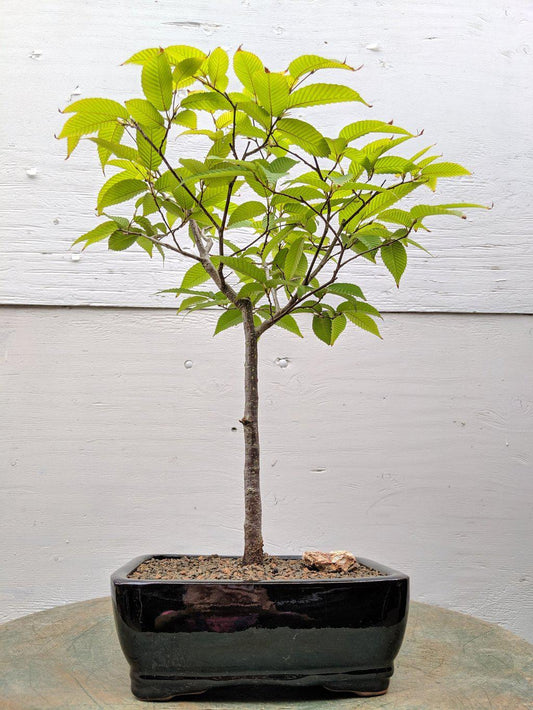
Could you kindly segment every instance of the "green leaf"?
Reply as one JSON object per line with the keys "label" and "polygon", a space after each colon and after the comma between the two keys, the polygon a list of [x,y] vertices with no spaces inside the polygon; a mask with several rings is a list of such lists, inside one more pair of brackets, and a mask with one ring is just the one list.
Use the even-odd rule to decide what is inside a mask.
{"label": "green leaf", "polygon": [[100,241],[106,238],[116,230],[118,225],[113,221],[108,221],[100,224],[74,241],[73,246],[82,242],[86,242],[83,248],[84,249],[92,244]]}
{"label": "green leaf", "polygon": [[109,237],[108,246],[109,249],[115,251],[122,251],[129,248],[131,246],[137,241],[138,235],[133,235],[127,234],[117,231]]}
{"label": "green leaf", "polygon": [[229,257],[213,257],[213,261],[219,261],[226,265],[236,272],[244,275],[260,283],[265,283],[267,279],[265,272],[254,263],[251,259],[244,257]]}
{"label": "green leaf", "polygon": [[226,227],[229,228],[258,216],[266,211],[266,208],[264,204],[258,201],[250,201],[237,206],[232,212]]}
{"label": "green leaf", "polygon": [[395,280],[397,287],[399,287],[400,280],[405,270],[407,263],[407,256],[405,248],[401,242],[397,241],[381,247],[381,256],[385,265]]}
{"label": "green leaf", "polygon": [[291,144],[297,145],[312,155],[319,156],[327,156],[329,153],[329,147],[324,137],[310,124],[299,119],[288,118],[277,121],[277,129],[274,134],[279,134]]}
{"label": "green leaf", "polygon": [[165,48],[165,53],[170,63],[176,65],[182,62],[184,59],[195,58],[204,60],[206,58],[206,54],[198,48],[186,45],[173,45]]}
{"label": "green leaf", "polygon": [[172,76],[167,56],[162,52],[150,59],[144,64],[141,77],[142,88],[146,97],[157,109],[166,111],[170,109],[172,101]]}
{"label": "green leaf", "polygon": [[191,267],[187,271],[184,276],[179,289],[191,289],[209,280],[210,278],[201,263],[197,262]]}
{"label": "green leaf", "polygon": [[327,292],[344,297],[350,296],[351,297],[365,299],[364,295],[360,287],[354,284],[348,283],[339,283],[337,282],[327,287]]}
{"label": "green leaf", "polygon": [[295,319],[291,315],[287,315],[275,322],[275,326],[276,325],[296,335],[301,338],[304,338]]}
{"label": "green leaf", "polygon": [[263,71],[257,71],[254,76],[254,84],[257,96],[260,103],[268,112],[271,115],[276,117],[282,114],[287,107],[289,102],[289,89],[287,79],[284,75],[277,73],[267,73]]}
{"label": "green leaf", "polygon": [[137,163],[141,163],[138,151],[128,146],[98,137],[94,138],[89,139],[106,150],[120,158],[128,160]]}
{"label": "green leaf", "polygon": [[[106,140],[114,144],[118,144],[123,136],[124,128],[122,125],[115,123],[107,123],[102,126],[98,132],[98,138]],[[101,145],[97,145],[97,149],[102,169],[104,169],[111,155],[112,151]]]}
{"label": "green leaf", "polygon": [[370,133],[404,134],[409,136],[413,135],[405,129],[377,120],[365,120],[352,123],[343,128],[340,132],[339,137],[343,138],[347,143]]}
{"label": "green leaf", "polygon": [[96,118],[95,116],[78,113],[70,117],[65,123],[58,137],[59,139],[66,138],[79,137],[97,132],[103,126],[108,124],[117,125],[117,119],[101,118]]}
{"label": "green leaf", "polygon": [[256,82],[255,77],[256,73],[264,71],[263,65],[260,59],[255,55],[249,52],[238,49],[233,58],[233,68],[238,79],[247,90],[256,95]]}
{"label": "green leaf", "polygon": [[236,309],[231,309],[225,311],[218,319],[214,335],[216,335],[221,332],[242,322],[242,314],[240,310]]}
{"label": "green leaf", "polygon": [[319,314],[313,316],[312,323],[312,329],[316,336],[322,341],[328,345],[331,345],[332,327],[332,320],[329,316],[317,315]]}
{"label": "green leaf", "polygon": [[346,317],[344,314],[340,314],[332,320],[331,325],[331,336],[330,345],[334,345],[335,342],[339,336],[344,330],[346,326]]}
{"label": "green leaf", "polygon": [[459,164],[447,162],[443,162],[441,163],[433,163],[425,167],[421,173],[425,176],[440,177],[453,177],[472,174],[469,171]]}
{"label": "green leaf", "polygon": [[132,118],[138,123],[144,126],[152,128],[157,128],[164,125],[164,120],[153,104],[149,101],[142,99],[132,99],[125,102],[125,104]]}
{"label": "green leaf", "polygon": [[146,237],[141,236],[136,239],[137,243],[143,250],[147,252],[151,259],[153,253],[154,243]]}
{"label": "green leaf", "polygon": [[375,335],[380,338],[382,337],[379,331],[378,327],[373,319],[367,315],[354,312],[347,311],[345,314],[348,319],[357,326]]}
{"label": "green leaf", "polygon": [[100,98],[89,98],[78,100],[67,106],[62,113],[80,113],[88,117],[100,120],[113,120],[120,117],[126,119],[130,116],[127,111],[120,103],[110,99]]}
{"label": "green leaf", "polygon": [[293,167],[298,164],[298,161],[288,157],[282,156],[284,157],[279,157],[272,161],[268,166],[268,171],[272,174],[284,175]]}
{"label": "green leaf", "polygon": [[228,80],[227,76],[226,76],[229,64],[229,59],[227,53],[222,48],[218,47],[212,51],[207,60],[207,71],[213,85],[217,87],[219,90],[223,91],[227,88]]}
{"label": "green leaf", "polygon": [[227,110],[231,109],[231,105],[225,97],[213,91],[198,91],[190,94],[181,101],[181,107],[186,108],[200,110],[204,110],[212,113],[219,110],[227,111]]}
{"label": "green leaf", "polygon": [[146,185],[142,180],[129,179],[125,179],[112,185],[104,193],[99,201],[97,208],[98,214],[101,214],[105,207],[123,202],[131,199],[141,192],[147,191]]}
{"label": "green leaf", "polygon": [[397,156],[388,156],[386,157],[380,158],[374,163],[372,172],[376,174],[393,174],[404,175],[411,172],[416,171],[418,172],[415,164],[405,158]]}
{"label": "green leaf", "polygon": [[162,51],[160,48],[147,48],[149,49],[144,49],[136,53],[126,60],[123,64],[128,64],[130,63],[143,65],[149,60],[153,58]]}
{"label": "green leaf", "polygon": [[174,123],[193,129],[197,129],[197,117],[195,113],[191,110],[183,110],[174,117],[173,122]]}
{"label": "green leaf", "polygon": [[156,170],[162,162],[162,157],[158,151],[164,152],[165,147],[164,143],[166,135],[166,130],[159,126],[154,128],[143,127],[143,132],[146,136],[146,138],[137,130],[136,139],[139,156],[144,166],[151,170]]}
{"label": "green leaf", "polygon": [[368,203],[361,211],[358,215],[359,221],[361,221],[391,206],[400,200],[410,192],[420,185],[420,183],[407,183],[378,194],[372,199],[368,201]]}
{"label": "green leaf", "polygon": [[413,219],[420,220],[428,216],[439,215],[449,215],[462,217],[462,212],[451,208],[456,206],[454,205],[417,205],[410,210],[410,213]]}
{"label": "green leaf", "polygon": [[291,62],[288,67],[290,75],[296,79],[305,73],[314,72],[320,69],[336,68],[354,71],[353,67],[350,66],[343,62],[328,59],[315,55],[302,55]]}
{"label": "green leaf", "polygon": [[303,236],[295,240],[290,246],[285,259],[284,266],[284,271],[286,279],[289,281],[294,277],[298,268],[304,249],[306,240]]}
{"label": "green leaf", "polygon": [[195,82],[193,78],[202,64],[204,59],[191,57],[183,60],[179,62],[172,72],[172,76],[173,80],[176,85],[176,88],[182,88]]}
{"label": "green leaf", "polygon": [[288,108],[297,108],[327,104],[356,101],[368,105],[357,92],[348,87],[341,85],[322,83],[315,83],[298,89],[291,94],[288,103]]}

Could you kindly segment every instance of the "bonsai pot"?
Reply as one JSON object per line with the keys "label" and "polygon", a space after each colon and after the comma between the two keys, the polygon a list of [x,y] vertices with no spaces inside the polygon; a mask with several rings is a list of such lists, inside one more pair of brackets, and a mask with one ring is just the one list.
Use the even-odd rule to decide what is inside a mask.
{"label": "bonsai pot", "polygon": [[143,700],[162,700],[223,686],[274,684],[292,686],[322,686],[333,691],[351,692],[362,696],[386,693],[393,671],[393,662],[402,644],[407,618],[409,580],[407,576],[372,561],[359,558],[359,562],[380,572],[381,576],[330,579],[238,581],[139,580],[128,578],[141,562],[154,557],[175,557],[179,555],[146,555],[130,561],[112,575],[112,599],[120,644],[131,667],[132,694]]}

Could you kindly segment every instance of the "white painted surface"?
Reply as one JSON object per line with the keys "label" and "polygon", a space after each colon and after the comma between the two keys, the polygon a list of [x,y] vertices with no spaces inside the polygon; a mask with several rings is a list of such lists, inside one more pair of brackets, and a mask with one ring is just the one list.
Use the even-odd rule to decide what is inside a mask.
{"label": "white painted surface", "polygon": [[[532,549],[531,544],[533,377],[531,369],[533,318],[529,316],[390,314],[383,325],[384,342],[355,329],[346,331],[332,350],[310,336],[303,341],[279,331],[266,333],[260,352],[263,486],[266,546],[271,553],[299,553],[307,548],[348,549],[406,571],[412,576],[413,597],[497,622],[533,641]],[[2,620],[59,604],[107,594],[109,573],[131,557],[144,552],[240,552],[242,519],[241,332],[235,328],[212,339],[214,313],[177,317],[165,310],[6,308],[0,309],[1,439]]]}
{"label": "white painted surface", "polygon": [[104,96],[126,99],[139,93],[138,68],[118,66],[135,51],[146,46],[188,43],[211,49],[220,44],[233,52],[241,43],[260,54],[272,68],[283,68],[294,55],[310,52],[340,57],[365,68],[354,75],[331,73],[338,80],[351,82],[375,108],[342,104],[332,111],[315,109],[326,134],[359,117],[392,120],[411,129],[426,129],[420,145],[436,143],[448,160],[463,162],[474,172],[472,177],[442,183],[441,202],[465,200],[496,205],[491,212],[476,213],[467,221],[435,218],[435,228],[426,243],[437,258],[429,259],[421,251],[413,255],[413,263],[399,293],[382,267],[360,266],[355,275],[371,299],[385,310],[438,311],[533,312],[532,286],[531,193],[532,160],[531,3],[520,0],[453,0],[444,4],[415,0],[353,2],[349,0],[238,0],[152,1],[4,0],[0,47],[0,100],[5,108],[0,133],[2,203],[0,207],[0,302],[15,304],[83,304],[173,307],[172,299],[153,295],[157,290],[175,285],[183,266],[169,259],[164,270],[141,253],[113,254],[96,247],[73,261],[67,248],[74,239],[97,223],[92,213],[102,176],[92,151],[86,146],[66,164],[63,160],[65,147],[53,139],[64,119],[57,111],[73,97]]}

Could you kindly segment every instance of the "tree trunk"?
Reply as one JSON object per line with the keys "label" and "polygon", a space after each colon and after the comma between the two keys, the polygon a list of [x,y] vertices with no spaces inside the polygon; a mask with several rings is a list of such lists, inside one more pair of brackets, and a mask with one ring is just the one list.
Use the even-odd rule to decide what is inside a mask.
{"label": "tree trunk", "polygon": [[244,415],[241,420],[244,430],[245,454],[244,477],[245,517],[244,528],[244,549],[243,560],[244,564],[261,564],[263,559],[262,514],[260,487],[260,457],[258,415],[258,341],[254,326],[252,305],[250,301],[245,301],[242,306],[243,320],[245,339],[245,404]]}

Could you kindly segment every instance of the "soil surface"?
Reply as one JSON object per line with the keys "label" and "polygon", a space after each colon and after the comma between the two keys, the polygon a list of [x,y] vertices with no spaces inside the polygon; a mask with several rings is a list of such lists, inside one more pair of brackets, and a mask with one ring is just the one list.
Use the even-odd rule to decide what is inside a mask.
{"label": "soil surface", "polygon": [[152,580],[211,580],[216,581],[237,580],[254,581],[271,580],[330,579],[383,576],[378,571],[358,563],[355,568],[346,573],[318,571],[306,567],[301,559],[286,559],[265,555],[262,565],[243,565],[241,558],[234,558],[211,555],[211,556],[164,558],[151,558],[142,563],[129,575],[129,579]]}

